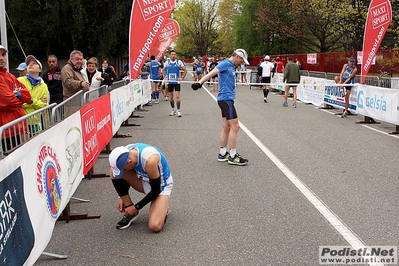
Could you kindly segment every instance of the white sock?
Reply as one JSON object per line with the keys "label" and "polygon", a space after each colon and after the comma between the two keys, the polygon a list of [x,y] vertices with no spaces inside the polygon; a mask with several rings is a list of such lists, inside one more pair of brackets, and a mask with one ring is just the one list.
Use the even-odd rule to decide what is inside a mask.
{"label": "white sock", "polygon": [[226,147],[220,147],[220,153],[221,155],[225,155],[227,151]]}
{"label": "white sock", "polygon": [[234,158],[237,152],[236,153],[236,149],[230,149],[230,157]]}

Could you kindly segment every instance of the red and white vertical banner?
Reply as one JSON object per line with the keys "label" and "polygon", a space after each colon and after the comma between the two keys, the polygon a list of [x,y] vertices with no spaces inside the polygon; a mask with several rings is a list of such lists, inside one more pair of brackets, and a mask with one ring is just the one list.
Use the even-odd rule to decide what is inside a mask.
{"label": "red and white vertical banner", "polygon": [[129,36],[129,53],[130,75],[131,79],[136,79],[138,76],[142,67],[146,60],[150,51],[156,42],[158,37],[161,33],[163,27],[175,6],[175,0],[133,0],[131,15],[131,20]]}
{"label": "red and white vertical banner", "polygon": [[173,19],[169,18],[168,19],[164,25],[160,35],[159,34],[158,39],[154,46],[151,50],[151,55],[155,56],[157,61],[160,61],[168,49],[176,38],[180,33],[180,27],[177,21]]}
{"label": "red and white vertical banner", "polygon": [[389,0],[372,0],[369,6],[367,19],[366,20],[363,43],[363,53],[361,73],[361,83],[364,83],[365,78],[367,75],[378,50],[387,30],[392,19],[392,12],[391,5]]}

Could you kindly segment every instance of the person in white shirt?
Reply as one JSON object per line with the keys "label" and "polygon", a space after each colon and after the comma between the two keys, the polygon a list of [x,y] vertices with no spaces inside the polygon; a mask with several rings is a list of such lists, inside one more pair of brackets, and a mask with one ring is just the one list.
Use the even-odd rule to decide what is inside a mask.
{"label": "person in white shirt", "polygon": [[265,85],[263,86],[264,102],[267,103],[267,98],[270,88],[271,77],[273,66],[273,64],[269,61],[270,59],[269,55],[265,55],[265,60],[261,63],[260,67],[262,68],[262,73],[261,80]]}
{"label": "person in white shirt", "polygon": [[[101,86],[101,82],[104,80],[101,76],[101,72],[97,70],[98,61],[96,57],[92,57],[87,60],[86,67],[81,70],[81,72],[85,80],[86,81],[90,84],[89,91],[100,87]],[[89,96],[88,101],[92,101],[100,96],[98,93],[89,93]]]}

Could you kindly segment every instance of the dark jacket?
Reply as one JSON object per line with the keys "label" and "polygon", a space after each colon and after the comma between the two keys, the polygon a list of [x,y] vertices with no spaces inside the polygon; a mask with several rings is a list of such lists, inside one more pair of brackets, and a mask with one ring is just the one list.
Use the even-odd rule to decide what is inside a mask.
{"label": "dark jacket", "polygon": [[104,70],[103,69],[101,66],[99,69],[98,67],[98,71],[101,72],[101,77],[105,80],[102,83],[102,85],[112,85],[115,80],[116,82],[117,78],[113,70],[109,67]]}

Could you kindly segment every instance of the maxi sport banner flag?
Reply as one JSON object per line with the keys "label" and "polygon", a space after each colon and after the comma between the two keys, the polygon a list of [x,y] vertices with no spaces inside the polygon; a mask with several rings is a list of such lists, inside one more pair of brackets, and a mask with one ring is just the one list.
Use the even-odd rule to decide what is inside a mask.
{"label": "maxi sport banner flag", "polygon": [[168,19],[164,25],[163,30],[162,28],[161,33],[158,37],[158,39],[154,46],[151,50],[151,55],[155,55],[157,61],[160,61],[166,52],[167,50],[176,38],[180,33],[180,27],[177,21],[173,19],[169,18]]}
{"label": "maxi sport banner flag", "polygon": [[361,83],[364,83],[365,78],[367,75],[381,43],[392,19],[392,12],[391,5],[389,0],[372,0],[369,6],[365,27],[363,43],[363,56],[361,74]]}
{"label": "maxi sport banner flag", "polygon": [[145,62],[150,51],[156,42],[158,37],[160,34],[164,24],[167,20],[175,6],[175,0],[133,0],[131,15],[131,20],[129,36],[129,53],[130,75],[131,79],[136,79],[142,67]]}

